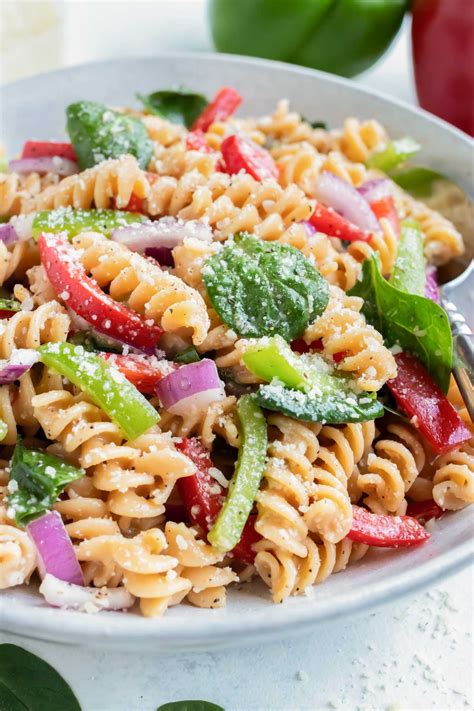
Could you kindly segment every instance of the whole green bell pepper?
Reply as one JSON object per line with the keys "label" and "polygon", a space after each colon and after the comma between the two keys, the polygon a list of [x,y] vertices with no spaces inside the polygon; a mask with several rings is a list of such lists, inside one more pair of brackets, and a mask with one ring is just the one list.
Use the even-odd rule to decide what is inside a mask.
{"label": "whole green bell pepper", "polygon": [[212,34],[216,48],[220,51],[276,59],[306,66],[350,77],[360,73],[372,65],[383,55],[398,31],[408,6],[408,0],[210,0],[210,14]]}

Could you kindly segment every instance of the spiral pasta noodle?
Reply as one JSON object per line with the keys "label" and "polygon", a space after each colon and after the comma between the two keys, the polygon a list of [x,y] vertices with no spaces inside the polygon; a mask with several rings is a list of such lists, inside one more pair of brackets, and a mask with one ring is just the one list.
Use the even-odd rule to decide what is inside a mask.
{"label": "spiral pasta noodle", "polygon": [[436,265],[444,265],[452,258],[462,255],[464,251],[464,245],[462,236],[452,223],[442,215],[428,207],[423,203],[415,200],[410,196],[398,189],[397,197],[403,216],[418,221],[424,236],[424,251],[428,261]]}
{"label": "spiral pasta noodle", "polygon": [[26,533],[13,526],[2,524],[0,527],[0,589],[3,589],[16,586],[27,582],[36,565],[36,551],[32,541]]}
{"label": "spiral pasta noodle", "polygon": [[65,178],[56,185],[48,186],[33,196],[22,199],[20,212],[28,212],[66,207],[89,209],[93,207],[107,209],[113,207],[120,209],[126,208],[133,194],[138,198],[145,198],[149,190],[149,185],[145,173],[141,171],[135,158],[129,155],[114,159],[107,160],[80,173]]}
{"label": "spiral pasta noodle", "polygon": [[451,510],[458,510],[474,502],[474,449],[469,443],[441,456],[436,462],[433,480],[433,498],[441,508]]}
{"label": "spiral pasta noodle", "polygon": [[83,233],[72,240],[74,245],[79,250],[80,258],[84,266],[101,287],[107,286],[111,297],[119,301],[126,300],[132,309],[159,324],[166,331],[192,330],[193,343],[199,344],[204,340],[209,326],[209,322],[204,302],[199,294],[177,277],[166,272],[124,246],[93,233]]}
{"label": "spiral pasta noodle", "polygon": [[367,391],[376,391],[389,379],[395,377],[396,373],[395,361],[390,351],[384,346],[382,336],[371,326],[366,324],[364,316],[360,312],[362,305],[362,299],[348,296],[341,290],[336,287],[330,287],[330,301],[325,311],[305,332],[304,337],[307,343],[322,339],[325,354],[332,356],[336,354],[344,354],[336,367],[343,371],[353,373],[360,388]]}
{"label": "spiral pasta noodle", "polygon": [[346,119],[339,139],[339,148],[344,155],[351,161],[365,163],[372,153],[379,151],[384,149],[389,141],[388,135],[385,130],[378,121],[372,119],[362,122],[355,118],[351,117]]}

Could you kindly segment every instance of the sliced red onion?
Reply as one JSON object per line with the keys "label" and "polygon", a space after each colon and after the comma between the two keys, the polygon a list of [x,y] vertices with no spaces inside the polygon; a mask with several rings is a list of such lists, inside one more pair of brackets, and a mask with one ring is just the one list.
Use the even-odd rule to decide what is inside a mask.
{"label": "sliced red onion", "polygon": [[11,223],[8,223],[0,225],[0,239],[5,245],[9,245],[19,240],[19,236],[17,233],[13,224]]}
{"label": "sliced red onion", "polygon": [[129,608],[135,603],[135,598],[124,587],[112,588],[100,588],[86,587],[66,582],[50,574],[46,574],[39,590],[49,605],[60,608],[76,610],[91,613],[103,610],[120,610]]}
{"label": "sliced red onion", "polygon": [[54,173],[60,176],[69,176],[79,172],[79,168],[77,163],[73,161],[57,156],[44,156],[46,157],[28,158],[23,158],[9,161],[9,171],[22,174],[34,172],[39,173]]}
{"label": "sliced red onion", "polygon": [[164,408],[173,414],[184,416],[196,414],[206,409],[212,403],[221,400],[225,397],[224,383],[220,380],[215,363],[208,358],[201,361],[181,366],[158,382],[156,387],[157,393]]}
{"label": "sliced red onion", "polygon": [[174,267],[174,260],[173,256],[172,249],[168,247],[149,247],[145,249],[145,256],[150,257],[156,260],[160,265]]}
{"label": "sliced red onion", "polygon": [[368,203],[375,202],[393,194],[392,185],[391,181],[385,178],[379,179],[371,179],[362,184],[357,190]]}
{"label": "sliced red onion", "polygon": [[308,236],[309,237],[313,236],[317,231],[317,229],[313,226],[311,222],[304,220],[303,220],[299,222],[304,228],[305,229]]}
{"label": "sliced red onion", "polygon": [[33,237],[33,223],[36,213],[32,213],[28,214],[23,214],[11,217],[9,224],[13,225],[19,241],[27,241]]}
{"label": "sliced red onion", "polygon": [[39,359],[37,351],[32,349],[19,349],[13,351],[9,359],[0,359],[0,385],[9,384],[22,377]]}
{"label": "sliced red onion", "polygon": [[36,547],[39,561],[38,568],[41,577],[44,578],[48,573],[61,580],[78,585],[84,585],[83,574],[75,553],[74,548],[59,513],[55,511],[50,511],[42,516],[30,522],[26,528]]}
{"label": "sliced red onion", "polygon": [[212,241],[212,230],[206,223],[192,220],[188,221],[167,216],[156,221],[117,228],[112,232],[111,239],[126,246],[133,251],[143,254],[150,248],[166,248],[171,249],[182,242],[186,238],[192,237],[205,241]]}
{"label": "sliced red onion", "polygon": [[374,214],[366,201],[354,187],[345,181],[328,171],[323,171],[318,177],[315,186],[315,195],[321,202],[337,211],[343,217],[365,231],[374,232],[380,230],[379,224]]}
{"label": "sliced red onion", "polygon": [[435,266],[430,265],[426,267],[425,297],[430,299],[434,301],[435,303],[440,304],[440,296],[439,287],[437,279],[437,270]]}

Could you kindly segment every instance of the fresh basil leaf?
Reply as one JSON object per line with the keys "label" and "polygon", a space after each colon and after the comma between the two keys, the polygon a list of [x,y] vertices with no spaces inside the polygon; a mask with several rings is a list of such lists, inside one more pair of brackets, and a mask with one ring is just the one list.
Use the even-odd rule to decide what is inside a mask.
{"label": "fresh basil leaf", "polygon": [[290,246],[273,242],[266,242],[248,234],[236,235],[234,242],[206,260],[202,270],[202,276],[211,302],[223,322],[241,336],[251,337],[272,336],[278,334],[289,341],[301,335],[309,323],[322,313],[326,307],[329,299],[327,282],[300,251]]}
{"label": "fresh basil leaf", "polygon": [[146,169],[152,156],[154,146],[148,136],[145,126],[138,118],[115,111],[104,105],[91,101],[79,101],[68,106],[66,111],[67,117],[67,129],[76,154],[78,163],[81,170],[91,167],[109,158],[118,158],[123,155],[130,154],[136,157],[141,168]]}
{"label": "fresh basil leaf", "polygon": [[16,312],[20,311],[21,307],[21,303],[17,300],[13,299],[0,298],[0,311],[11,311]]}
{"label": "fresh basil leaf", "polygon": [[148,221],[144,215],[137,213],[116,210],[96,209],[91,210],[77,209],[70,207],[61,207],[54,210],[39,211],[34,217],[32,231],[33,237],[36,241],[42,232],[55,233],[65,233],[70,238],[84,231],[94,231],[109,236],[114,229]]}
{"label": "fresh basil leaf", "polygon": [[424,198],[428,197],[432,194],[434,181],[443,180],[448,180],[445,176],[429,168],[422,166],[412,165],[414,166],[405,166],[389,171],[390,178],[402,188],[416,198]]}
{"label": "fresh basil leaf", "polygon": [[362,279],[347,293],[351,296],[358,296],[364,298],[363,312],[368,322],[376,328],[383,336],[387,346],[397,345],[419,357],[433,378],[446,393],[448,388],[452,364],[452,335],[446,312],[432,300],[416,295],[403,292],[384,279],[381,273],[378,258],[374,255],[362,264]]}
{"label": "fresh basil leaf", "polygon": [[256,395],[258,403],[265,409],[281,412],[298,420],[336,424],[350,422],[361,422],[370,420],[383,416],[383,405],[377,401],[375,394],[354,390],[354,382],[350,375],[336,370],[320,356],[313,354],[305,354],[299,357],[305,372],[305,378],[311,385],[304,391],[286,387],[281,381],[275,380],[268,385],[261,385]]}
{"label": "fresh basil leaf", "polygon": [[175,354],[173,358],[174,361],[183,364],[187,364],[199,361],[200,360],[200,356],[194,346],[190,346]]}
{"label": "fresh basil leaf", "polygon": [[19,437],[10,464],[10,480],[17,483],[16,491],[11,491],[8,496],[8,505],[15,511],[15,520],[18,525],[25,525],[30,521],[51,509],[56,500],[67,484],[83,476],[84,470],[73,466],[61,459],[43,451],[28,449],[23,446]]}
{"label": "fresh basil leaf", "polygon": [[372,154],[366,162],[368,167],[377,169],[387,173],[395,168],[419,151],[421,147],[415,140],[410,137],[405,137],[391,142],[383,149]]}
{"label": "fresh basil leaf", "polygon": [[196,119],[207,105],[208,101],[206,97],[200,94],[182,89],[177,91],[169,90],[163,90],[157,91],[145,96],[138,94],[137,97],[143,104],[146,110],[151,113],[162,117],[174,123],[178,123],[190,128]]}
{"label": "fresh basil leaf", "polygon": [[158,707],[157,711],[226,711],[220,706],[210,702],[199,700],[189,700],[187,701],[180,701],[167,703]]}
{"label": "fresh basil leaf", "polygon": [[69,686],[53,667],[35,655],[20,647],[12,644],[0,644],[0,710],[5,711],[66,711],[82,711],[74,694]]}
{"label": "fresh basil leaf", "polygon": [[397,288],[405,292],[422,296],[425,294],[426,274],[426,263],[423,251],[423,234],[418,223],[413,220],[404,220],[401,224],[401,228],[397,251],[397,257],[390,278],[390,283]]}

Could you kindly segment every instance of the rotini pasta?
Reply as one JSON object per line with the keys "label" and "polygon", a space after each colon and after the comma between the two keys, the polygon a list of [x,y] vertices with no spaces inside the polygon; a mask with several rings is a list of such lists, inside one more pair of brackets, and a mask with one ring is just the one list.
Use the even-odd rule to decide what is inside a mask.
{"label": "rotini pasta", "polygon": [[[427,261],[440,265],[463,253],[463,239],[452,222],[387,181],[385,174],[368,168],[370,156],[390,148],[390,138],[378,121],[348,118],[340,129],[315,128],[282,99],[271,116],[235,118],[229,110],[206,111],[193,131],[166,118],[127,108],[108,110],[82,146],[32,141],[34,151],[60,149],[92,166],[82,171],[68,158],[61,178],[56,154],[51,157],[49,172],[6,173],[0,176],[0,249],[0,448],[0,590],[29,582],[39,566],[34,528],[53,520],[76,568],[63,576],[99,589],[118,588],[147,617],[158,617],[179,603],[210,609],[224,607],[232,584],[250,580],[256,571],[276,603],[304,593],[368,554],[369,545],[397,547],[394,530],[408,524],[397,516],[415,511],[443,513],[474,502],[473,425],[454,381],[447,397],[455,409],[456,446],[440,447],[427,422],[402,416],[410,407],[396,396],[397,362],[417,349],[376,330],[367,302],[350,292],[364,272],[362,264],[375,255],[385,278],[400,266],[399,221],[409,216],[420,223]],[[350,224],[337,200],[321,200],[324,177],[361,205],[369,223]],[[387,212],[379,214],[367,192],[382,176],[390,189]],[[410,521],[409,542],[420,543],[428,536],[421,524]],[[392,392],[402,417],[397,417],[387,391]],[[364,531],[365,516],[376,528]]]}

